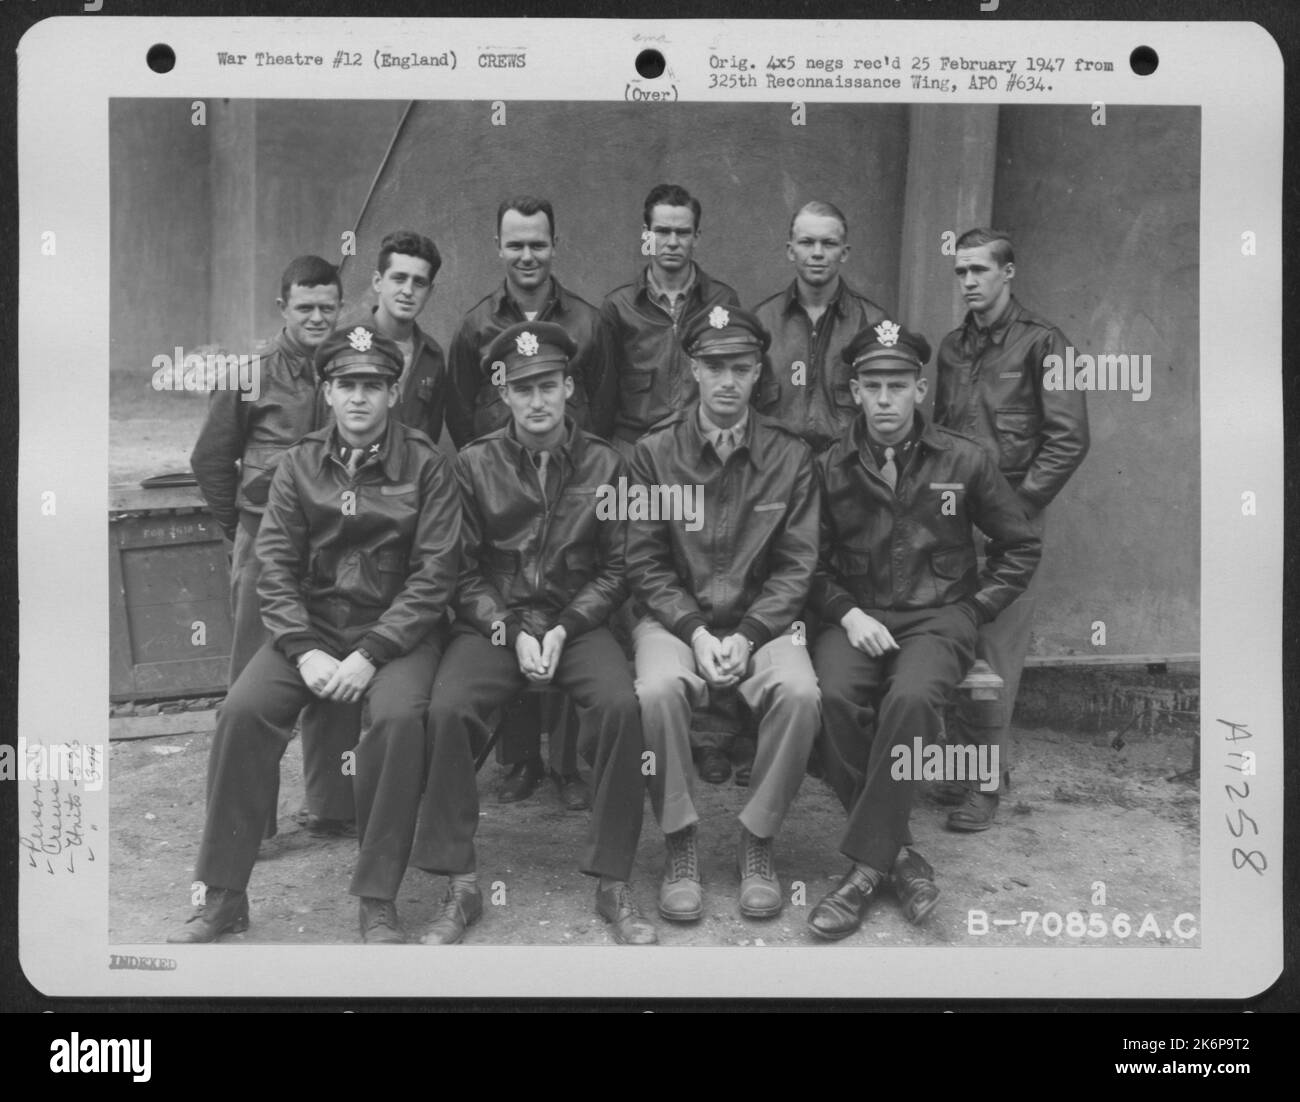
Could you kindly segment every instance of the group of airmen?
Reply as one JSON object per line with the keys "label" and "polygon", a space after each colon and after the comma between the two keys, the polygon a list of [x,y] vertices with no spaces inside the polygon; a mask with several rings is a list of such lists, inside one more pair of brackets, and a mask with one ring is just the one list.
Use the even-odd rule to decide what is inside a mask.
{"label": "group of airmen", "polygon": [[[770,920],[784,909],[773,846],[813,755],[848,815],[840,849],[851,863],[841,882],[808,912],[810,932],[829,941],[852,935],[877,899],[892,894],[909,922],[921,923],[939,899],[933,868],[913,846],[908,824],[918,781],[895,777],[896,750],[939,740],[996,744],[1002,769],[994,785],[948,779],[949,828],[974,832],[992,826],[1009,764],[1006,732],[1029,639],[1045,512],[1089,448],[1084,394],[1043,387],[1044,358],[1064,351],[1065,337],[1013,298],[1014,256],[1006,233],[977,228],[957,239],[955,272],[968,313],[939,346],[934,417],[922,412],[930,345],[844,281],[848,222],[832,203],[811,201],[793,213],[787,249],[795,280],[751,310],[695,261],[702,207],[682,186],[659,184],[644,200],[645,268],[594,308],[555,279],[556,221],[549,201],[523,195],[500,203],[496,230],[505,281],[465,315],[447,357],[415,320],[430,298],[442,258],[429,238],[406,230],[384,237],[372,281],[376,306],[344,318],[339,270],[318,256],[298,257],[284,272],[278,302],[285,328],[262,350],[260,395],[214,390],[191,465],[211,513],[232,543],[232,682],[211,745],[204,830],[195,872],[202,902],[169,941],[208,942],[249,927],[248,883],[264,837],[275,833],[281,755],[301,722],[308,830],[356,834],[359,848],[352,882],[363,943],[408,941],[394,903],[408,865],[448,879],[424,944],[455,944],[483,913],[474,841],[480,813],[476,768],[495,729],[505,802],[528,796],[549,772],[566,807],[591,811],[581,870],[596,879],[595,909],[619,944],[654,944],[659,936],[629,887],[647,791],[667,848],[656,910],[665,921],[692,922],[704,913],[695,779],[726,780],[726,747],[692,729],[692,714],[713,702],[739,699],[757,734],[735,846],[741,915]],[[947,699],[978,655],[1006,682],[1001,724],[979,727],[958,709],[943,728]],[[698,515],[619,507],[633,490],[665,506],[697,494]],[[446,426],[456,457],[435,446]]]}

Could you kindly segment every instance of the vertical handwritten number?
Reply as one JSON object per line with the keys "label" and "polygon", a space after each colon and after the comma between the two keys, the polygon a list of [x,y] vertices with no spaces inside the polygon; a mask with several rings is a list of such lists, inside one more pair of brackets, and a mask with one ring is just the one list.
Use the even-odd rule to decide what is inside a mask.
{"label": "vertical handwritten number", "polygon": [[1248,864],[1257,874],[1262,875],[1267,866],[1267,861],[1264,854],[1259,850],[1247,852],[1239,848],[1234,848],[1232,855],[1234,868],[1239,870]]}
{"label": "vertical handwritten number", "polygon": [[1228,823],[1229,829],[1233,836],[1237,838],[1241,837],[1244,832],[1244,828],[1242,825],[1243,820],[1250,823],[1256,835],[1260,832],[1256,822],[1240,808],[1238,808],[1238,829],[1234,829],[1230,819],[1225,813],[1225,819]]}
{"label": "vertical handwritten number", "polygon": [[1225,789],[1231,797],[1246,799],[1249,795],[1249,783],[1244,781],[1242,783],[1245,789],[1245,792],[1240,792],[1232,785],[1224,785]]}

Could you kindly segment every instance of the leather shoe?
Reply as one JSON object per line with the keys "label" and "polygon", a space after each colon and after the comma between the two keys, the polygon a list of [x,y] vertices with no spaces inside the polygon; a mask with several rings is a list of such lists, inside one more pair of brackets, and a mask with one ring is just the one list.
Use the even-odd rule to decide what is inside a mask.
{"label": "leather shoe", "polygon": [[700,751],[699,762],[699,774],[702,779],[711,784],[722,784],[731,776],[731,763],[727,756],[714,747],[705,747]]}
{"label": "leather shoe", "polygon": [[890,877],[890,883],[899,901],[905,917],[913,924],[920,924],[936,906],[940,892],[934,882],[934,871],[927,860],[914,850],[906,849],[896,858]]}
{"label": "leather shoe", "polygon": [[836,888],[821,900],[808,916],[808,924],[814,934],[826,940],[840,940],[850,935],[859,928],[883,878],[868,867],[855,863]]}
{"label": "leather shoe", "polygon": [[769,838],[758,838],[742,826],[737,855],[741,880],[739,898],[739,908],[742,915],[749,918],[764,919],[776,917],[782,910],[783,902],[780,886],[775,870],[772,848],[773,840]]}
{"label": "leather shoe", "polygon": [[586,811],[590,806],[590,792],[587,784],[578,773],[562,774],[552,771],[551,776],[561,803],[567,811]]}
{"label": "leather shoe", "polygon": [[359,922],[362,940],[366,944],[403,944],[405,940],[399,922],[396,907],[394,901],[362,896],[359,908]]}
{"label": "leather shoe", "polygon": [[448,945],[457,943],[462,939],[467,928],[482,916],[482,896],[476,881],[473,885],[459,885],[454,881],[449,884],[440,913],[421,940],[424,945]]}
{"label": "leather shoe", "polygon": [[210,943],[227,933],[238,933],[247,930],[249,923],[249,909],[246,891],[209,887],[206,892],[204,904],[187,920],[186,924],[167,937],[167,943]]}
{"label": "leather shoe", "polygon": [[498,787],[497,800],[501,803],[511,803],[521,801],[533,793],[541,782],[545,772],[542,762],[537,758],[530,758],[511,767]]}
{"label": "leather shoe", "polygon": [[657,944],[657,932],[652,922],[643,917],[636,909],[629,885],[624,881],[603,890],[598,883],[596,897],[596,913],[610,924],[611,933],[618,944],[639,945]]}
{"label": "leather shoe", "polygon": [[699,919],[702,913],[702,889],[700,881],[696,843],[696,829],[693,825],[681,831],[665,836],[667,851],[664,874],[660,889],[658,906],[661,916],[672,921],[686,922]]}
{"label": "leather shoe", "polygon": [[949,830],[964,832],[974,832],[986,830],[993,825],[999,801],[998,793],[982,792],[975,788],[971,788],[967,791],[965,803],[948,814],[946,824]]}

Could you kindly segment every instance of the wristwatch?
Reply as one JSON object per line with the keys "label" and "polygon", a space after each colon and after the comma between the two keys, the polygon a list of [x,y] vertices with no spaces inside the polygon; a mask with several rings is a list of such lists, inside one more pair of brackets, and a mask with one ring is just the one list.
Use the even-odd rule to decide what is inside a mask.
{"label": "wristwatch", "polygon": [[362,647],[356,647],[353,652],[359,655],[373,666],[377,668],[378,664],[369,651]]}

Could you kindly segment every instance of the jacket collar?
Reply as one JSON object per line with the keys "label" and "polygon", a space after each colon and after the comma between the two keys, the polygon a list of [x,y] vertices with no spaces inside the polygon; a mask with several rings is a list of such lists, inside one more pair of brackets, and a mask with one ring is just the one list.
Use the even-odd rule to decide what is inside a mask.
{"label": "jacket collar", "polygon": [[[569,295],[555,277],[551,276],[549,280],[551,292],[538,312],[538,319],[554,314],[565,315],[569,310]],[[508,281],[503,280],[501,287],[495,298],[494,307],[497,315],[518,316],[520,320],[524,320],[524,313],[510,293]]]}
{"label": "jacket collar", "polygon": [[[699,264],[692,261],[694,278],[687,295],[687,305],[697,302],[707,301],[714,293],[714,282]],[[651,287],[649,280],[650,267],[648,263],[641,270],[636,281],[636,294],[648,302],[652,301],[650,297]]]}
{"label": "jacket collar", "polygon": [[[842,439],[843,447],[839,462],[844,463],[853,462],[862,451],[869,450],[867,436],[866,415],[860,411],[849,424]],[[916,409],[914,413],[914,423],[919,426],[920,432],[917,442],[918,448],[923,446],[933,450],[948,450],[952,444],[920,410]]]}
{"label": "jacket collar", "polygon": [[[559,444],[549,450],[553,458],[559,459],[565,471],[572,471],[581,461],[584,451],[584,443],[582,433],[577,431],[576,424],[567,414],[564,419],[565,433]],[[513,419],[507,424],[498,431],[506,452],[516,469],[522,471],[525,464],[531,464],[530,451],[517,439]]]}
{"label": "jacket collar", "polygon": [[293,378],[300,378],[305,374],[310,378],[315,379],[313,364],[315,351],[303,349],[290,339],[286,329],[282,328],[274,339],[274,348],[283,358]]}
{"label": "jacket collar", "polygon": [[[392,409],[383,435],[378,442],[379,448],[380,465],[388,482],[397,482],[401,480],[404,453],[404,449],[398,445],[397,438],[402,434]],[[337,431],[337,425],[315,431],[304,438],[322,441],[324,445],[320,450],[318,473],[322,473],[332,457],[337,458],[343,442]]]}
{"label": "jacket collar", "polygon": [[963,342],[973,342],[979,333],[987,333],[989,339],[993,344],[1000,345],[1004,344],[1009,327],[1021,318],[1023,309],[1013,295],[1009,300],[1007,307],[997,321],[986,330],[981,329],[975,319],[973,311],[968,310],[963,322]]}
{"label": "jacket collar", "polygon": [[[846,299],[856,295],[841,275],[835,296],[828,305],[828,311],[833,310],[840,318],[845,317],[847,312]],[[802,306],[798,297],[798,280],[794,279],[788,287],[784,295],[782,306],[783,315],[790,316],[797,310],[801,310]]]}
{"label": "jacket collar", "polygon": [[[706,447],[717,457],[711,442],[704,434],[700,425],[700,403],[698,399],[679,415],[685,423],[686,443],[693,460],[701,458]],[[737,448],[743,448],[749,464],[755,469],[761,469],[756,452],[761,444],[758,425],[761,415],[751,406],[747,415],[744,438]]]}

